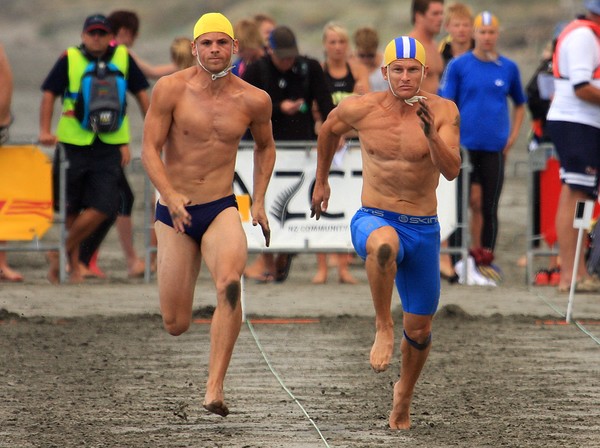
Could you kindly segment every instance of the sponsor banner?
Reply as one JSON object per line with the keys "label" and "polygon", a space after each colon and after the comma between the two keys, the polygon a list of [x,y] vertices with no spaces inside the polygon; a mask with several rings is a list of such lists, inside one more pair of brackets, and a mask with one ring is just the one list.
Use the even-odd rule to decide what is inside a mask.
{"label": "sponsor banner", "polygon": [[0,240],[31,240],[36,237],[40,239],[51,226],[53,221],[51,170],[51,161],[40,149],[33,145],[23,146],[0,146]]}
{"label": "sponsor banner", "polygon": [[[265,209],[268,216],[271,230],[271,240],[270,249],[275,251],[290,250],[353,250],[349,227],[351,218],[361,205],[360,199],[362,184],[362,167],[360,149],[354,146],[334,158],[329,177],[331,192],[328,210],[318,221],[310,217],[311,198],[314,186],[317,161],[316,150],[290,149],[278,150],[274,171],[265,197]],[[250,211],[250,197],[252,189],[253,161],[253,150],[242,150],[238,152],[234,190],[237,197],[243,226],[247,236],[249,248],[256,250],[265,249],[264,238],[259,226],[252,226]],[[446,238],[456,227],[456,189],[455,182],[447,182],[442,176],[438,190],[438,213],[442,230],[442,238]]]}

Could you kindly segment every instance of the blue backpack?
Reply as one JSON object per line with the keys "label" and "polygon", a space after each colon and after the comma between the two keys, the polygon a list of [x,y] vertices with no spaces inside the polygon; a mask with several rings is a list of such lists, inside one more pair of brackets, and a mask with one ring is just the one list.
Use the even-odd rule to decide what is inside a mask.
{"label": "blue backpack", "polygon": [[124,75],[113,63],[102,61],[92,61],[87,66],[82,77],[80,88],[75,105],[75,115],[82,127],[95,133],[104,133],[115,132],[121,127],[126,111],[126,98],[127,82]]}

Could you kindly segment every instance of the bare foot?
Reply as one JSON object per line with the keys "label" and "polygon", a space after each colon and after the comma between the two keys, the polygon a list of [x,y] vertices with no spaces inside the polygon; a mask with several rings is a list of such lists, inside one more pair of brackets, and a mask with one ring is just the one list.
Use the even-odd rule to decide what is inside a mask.
{"label": "bare foot", "polygon": [[312,284],[325,284],[327,281],[327,271],[318,271],[315,275],[312,280]]}
{"label": "bare foot", "polygon": [[357,279],[353,277],[350,273],[346,271],[347,272],[340,272],[339,275],[339,282],[345,284],[357,284],[359,283]]}
{"label": "bare foot", "polygon": [[3,266],[5,267],[0,268],[0,280],[3,280],[11,282],[22,282],[24,279],[22,275],[18,272],[7,266]]}
{"label": "bare foot", "polygon": [[85,279],[84,276],[79,268],[79,264],[78,263],[76,268],[72,267],[69,276],[69,282],[72,284],[78,284],[83,283]]}
{"label": "bare foot", "polygon": [[47,278],[52,284],[58,284],[60,280],[59,277],[60,272],[59,260],[59,256],[57,252],[50,251],[46,253],[46,258],[49,264],[49,268]]}
{"label": "bare foot", "polygon": [[262,277],[267,270],[264,262],[261,256],[258,256],[254,262],[249,266],[245,268],[244,275],[247,279],[248,278],[254,279]]}
{"label": "bare foot", "polygon": [[208,411],[215,414],[225,417],[229,414],[229,410],[227,406],[220,400],[216,400],[209,403],[203,403],[203,407]]}
{"label": "bare foot", "polygon": [[105,278],[105,274],[101,271],[100,272],[101,275],[98,274],[98,271],[93,270],[89,268],[84,264],[83,263],[79,263],[79,270],[82,277],[85,278],[95,277],[100,278]]}
{"label": "bare foot", "polygon": [[374,371],[378,373],[386,370],[389,366],[392,357],[394,344],[394,332],[393,326],[385,329],[377,330],[374,343],[370,353],[370,364]]}
{"label": "bare foot", "polygon": [[400,383],[396,382],[394,386],[393,401],[393,407],[389,419],[389,425],[391,429],[398,430],[406,430],[410,429],[410,398],[402,397],[400,389]]}
{"label": "bare foot", "polygon": [[144,261],[138,258],[136,258],[134,262],[128,267],[128,277],[131,278],[143,277],[145,272],[145,265]]}

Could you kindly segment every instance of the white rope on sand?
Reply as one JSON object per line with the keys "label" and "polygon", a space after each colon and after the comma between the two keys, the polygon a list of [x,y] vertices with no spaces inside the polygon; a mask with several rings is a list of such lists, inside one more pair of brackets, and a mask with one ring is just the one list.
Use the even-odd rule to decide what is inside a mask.
{"label": "white rope on sand", "polygon": [[[596,344],[600,345],[600,338],[597,337],[583,326],[579,321],[575,320],[573,322],[577,328],[592,339]],[[536,295],[545,303],[557,313],[560,317],[566,318],[566,314],[564,313],[558,308],[546,299],[546,297],[541,294],[536,292]]]}
{"label": "white rope on sand", "polygon": [[301,409],[303,413],[307,418],[315,429],[319,435],[325,446],[329,448],[330,446],[323,435],[321,431],[314,421],[309,415],[303,406],[289,389],[284,383],[281,378],[278,374],[273,367],[261,345],[259,340],[249,319],[246,319],[246,323],[252,335],[259,350],[271,372],[277,380],[283,389]]}

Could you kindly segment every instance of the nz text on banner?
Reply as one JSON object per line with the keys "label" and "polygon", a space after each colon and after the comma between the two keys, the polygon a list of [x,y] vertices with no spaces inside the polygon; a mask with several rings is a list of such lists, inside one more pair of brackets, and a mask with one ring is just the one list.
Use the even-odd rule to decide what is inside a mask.
{"label": "nz text on banner", "polygon": [[[361,204],[360,198],[362,185],[362,166],[360,148],[352,147],[345,152],[342,157],[336,157],[330,171],[331,196],[327,212],[318,221],[310,217],[311,198],[314,185],[317,160],[316,150],[289,149],[278,150],[275,167],[265,199],[265,209],[268,216],[271,229],[271,241],[270,248],[275,251],[308,249],[325,250],[352,250],[350,231],[350,220]],[[244,228],[250,249],[264,249],[264,238],[259,226],[253,227],[248,209],[250,202],[244,195],[251,195],[253,167],[253,152],[249,150],[242,150],[238,153],[234,186],[234,191],[237,196]],[[442,228],[441,235],[444,240],[456,227],[456,189],[455,182],[448,182],[442,176],[438,190],[438,214]]]}
{"label": "nz text on banner", "polygon": [[49,159],[40,149],[33,145],[19,146],[0,146],[0,240],[31,240],[36,237],[41,238],[47,230],[51,227],[53,218],[51,175],[51,163]]}

